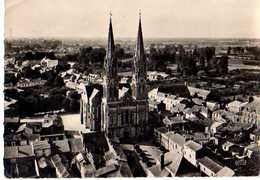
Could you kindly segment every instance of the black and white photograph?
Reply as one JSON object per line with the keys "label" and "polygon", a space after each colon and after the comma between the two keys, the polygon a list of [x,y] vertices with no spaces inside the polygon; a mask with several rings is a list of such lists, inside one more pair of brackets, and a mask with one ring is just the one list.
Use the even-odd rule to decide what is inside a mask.
{"label": "black and white photograph", "polygon": [[3,152],[2,160],[3,176],[7,178],[106,178],[125,177],[129,178],[142,177],[150,178],[155,177],[260,177],[260,0],[4,0],[4,30],[3,88],[2,148]]}

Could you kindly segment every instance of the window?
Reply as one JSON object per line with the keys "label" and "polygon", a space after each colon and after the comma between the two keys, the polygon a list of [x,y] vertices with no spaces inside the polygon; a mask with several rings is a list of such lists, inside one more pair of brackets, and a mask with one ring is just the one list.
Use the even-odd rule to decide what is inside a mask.
{"label": "window", "polygon": [[124,122],[124,113],[122,111],[121,116],[121,123],[123,126]]}
{"label": "window", "polygon": [[132,112],[130,112],[130,123],[133,124],[134,124],[134,113]]}
{"label": "window", "polygon": [[125,113],[125,120],[128,125],[129,123],[129,112],[127,110]]}

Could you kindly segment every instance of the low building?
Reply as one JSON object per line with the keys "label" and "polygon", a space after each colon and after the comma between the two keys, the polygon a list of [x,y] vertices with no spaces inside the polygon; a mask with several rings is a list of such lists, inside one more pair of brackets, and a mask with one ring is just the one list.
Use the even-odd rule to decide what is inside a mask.
{"label": "low building", "polygon": [[226,123],[219,121],[215,121],[211,124],[210,128],[210,132],[212,135],[216,134],[221,127],[224,127],[222,126]]}
{"label": "low building", "polygon": [[207,99],[207,98],[211,92],[210,90],[202,89],[203,88],[198,88],[190,86],[187,86],[190,94],[192,96],[197,96],[203,98],[203,100]]}
{"label": "low building", "polygon": [[255,130],[250,134],[250,139],[254,141],[255,143],[260,145],[260,128],[259,128]]}
{"label": "low building", "polygon": [[45,58],[42,59],[40,63],[42,65],[40,66],[46,67],[50,69],[54,68],[59,65],[63,65],[66,63],[63,61],[59,60],[55,59],[57,60],[49,59],[45,57]]}
{"label": "low building", "polygon": [[234,101],[233,101],[227,104],[227,109],[232,112],[237,113],[241,112],[246,103],[241,102],[241,101],[236,100]]}
{"label": "low building", "polygon": [[209,110],[213,112],[214,111],[218,110],[220,107],[218,103],[216,102],[206,101],[206,106]]}
{"label": "low building", "polygon": [[70,173],[68,172],[67,167],[63,164],[62,159],[63,158],[59,155],[57,154],[51,157],[51,161],[53,165],[56,170],[56,174],[58,178],[65,178],[70,177]]}
{"label": "low building", "polygon": [[76,165],[80,173],[82,178],[89,177],[94,177],[94,174],[96,170],[94,166],[90,163],[86,156],[85,156],[81,153],[80,153],[76,155],[75,158]]}
{"label": "low building", "polygon": [[202,145],[199,144],[191,140],[185,143],[183,148],[184,158],[188,161],[193,165],[196,167],[198,167],[197,160],[201,155]]}
{"label": "low building", "polygon": [[224,167],[213,160],[206,156],[198,160],[198,162],[200,170],[205,174],[212,177],[219,176],[234,176],[234,174],[235,174],[233,170],[225,166],[226,167]]}
{"label": "low building", "polygon": [[[162,143],[166,145],[165,148],[169,150],[170,151],[175,151],[181,154],[183,153],[183,146],[185,142],[185,138],[181,135],[179,134],[175,134],[172,132],[170,132],[164,135],[166,136],[165,138],[166,142]],[[166,138],[167,140],[168,138],[168,144],[167,142]]]}
{"label": "low building", "polygon": [[149,81],[155,81],[162,80],[166,79],[169,75],[164,72],[150,71],[147,72],[147,77]]}
{"label": "low building", "polygon": [[39,177],[39,173],[37,163],[35,159],[35,156],[32,145],[24,145],[20,146],[5,146],[4,149],[4,163],[5,173],[6,177],[15,177],[34,178]]}
{"label": "low building", "polygon": [[85,86],[84,90],[81,96],[80,107],[80,118],[81,124],[85,124],[85,127],[88,128],[93,131],[100,131],[101,129],[101,111],[102,91],[102,86],[98,85],[88,85],[86,86]]}

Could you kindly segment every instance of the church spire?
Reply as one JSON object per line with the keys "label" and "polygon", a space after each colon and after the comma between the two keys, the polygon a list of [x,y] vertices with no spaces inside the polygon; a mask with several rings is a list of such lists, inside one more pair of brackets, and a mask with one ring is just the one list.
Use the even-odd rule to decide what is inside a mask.
{"label": "church spire", "polygon": [[113,30],[112,25],[112,14],[110,11],[109,16],[110,16],[109,21],[109,26],[108,37],[107,52],[107,60],[111,58],[115,49],[114,42]]}
{"label": "church spire", "polygon": [[144,56],[144,49],[143,38],[142,31],[141,16],[141,12],[139,9],[139,21],[138,32],[137,36],[136,51],[136,56],[140,56],[138,57]]}
{"label": "church spire", "polygon": [[146,85],[146,60],[144,48],[143,38],[142,29],[141,17],[141,13],[139,10],[139,21],[137,37],[135,54],[134,61],[133,77],[132,82],[132,87],[133,95],[137,100],[145,99],[147,98]]}
{"label": "church spire", "polygon": [[107,48],[106,53],[106,57],[104,66],[105,70],[104,83],[104,95],[107,99],[107,101],[112,101],[117,100],[118,96],[117,88],[118,88],[117,68],[118,67],[117,63],[117,59],[115,55],[115,49],[113,32],[112,23],[112,15],[110,11],[109,25],[108,36]]}

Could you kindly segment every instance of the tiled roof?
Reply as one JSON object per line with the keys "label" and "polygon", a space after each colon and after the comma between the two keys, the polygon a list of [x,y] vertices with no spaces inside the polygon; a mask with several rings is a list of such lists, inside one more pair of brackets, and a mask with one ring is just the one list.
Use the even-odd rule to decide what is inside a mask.
{"label": "tiled roof", "polygon": [[26,157],[30,157],[34,156],[34,151],[33,153],[32,145],[26,145],[24,146],[5,146],[4,149],[4,159],[21,158]]}
{"label": "tiled roof", "polygon": [[211,159],[208,157],[206,156],[200,159],[198,159],[199,164],[200,163],[209,169],[213,172],[216,173],[220,171],[223,167],[222,166]]}

